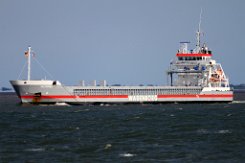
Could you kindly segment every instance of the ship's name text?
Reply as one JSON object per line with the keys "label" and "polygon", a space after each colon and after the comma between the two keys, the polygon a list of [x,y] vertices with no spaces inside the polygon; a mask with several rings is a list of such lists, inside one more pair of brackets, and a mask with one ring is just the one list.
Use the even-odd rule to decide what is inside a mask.
{"label": "ship's name text", "polygon": [[147,102],[152,101],[157,101],[157,95],[129,95],[128,97],[129,101],[134,101],[138,102],[143,101],[141,102],[145,101],[149,101]]}

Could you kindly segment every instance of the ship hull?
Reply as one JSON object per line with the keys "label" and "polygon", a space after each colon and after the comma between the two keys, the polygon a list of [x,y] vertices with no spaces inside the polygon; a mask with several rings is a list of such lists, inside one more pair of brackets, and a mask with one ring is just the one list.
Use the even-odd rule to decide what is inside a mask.
{"label": "ship hull", "polygon": [[178,102],[231,102],[233,99],[233,91],[222,88],[206,88],[191,86],[193,87],[166,86],[99,86],[64,86],[59,83],[60,82],[47,80],[33,81],[16,80],[14,81],[10,81],[17,94],[21,100],[22,103],[32,103],[36,104],[49,103],[58,103],[81,104],[89,104],[112,103],[128,104],[133,103],[155,103]]}

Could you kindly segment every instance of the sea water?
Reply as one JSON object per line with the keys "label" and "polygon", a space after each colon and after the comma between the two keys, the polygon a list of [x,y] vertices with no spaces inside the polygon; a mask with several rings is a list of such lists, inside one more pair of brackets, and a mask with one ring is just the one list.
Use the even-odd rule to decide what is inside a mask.
{"label": "sea water", "polygon": [[24,105],[20,105],[17,97],[12,94],[2,94],[0,98],[0,162],[5,163],[33,163],[92,162],[200,162],[245,162],[245,105],[244,94],[240,94],[233,103],[190,104],[160,104],[154,105],[150,104],[128,105],[90,106],[84,106]]}

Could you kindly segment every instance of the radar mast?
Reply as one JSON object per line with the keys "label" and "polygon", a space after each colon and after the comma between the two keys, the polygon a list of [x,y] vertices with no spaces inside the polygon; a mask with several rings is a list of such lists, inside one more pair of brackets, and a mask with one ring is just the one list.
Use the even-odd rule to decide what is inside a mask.
{"label": "radar mast", "polygon": [[199,52],[201,51],[201,38],[200,40],[201,34],[201,22],[202,14],[202,10],[201,8],[199,23],[198,27],[198,31],[196,33],[197,39],[196,52],[200,53]]}

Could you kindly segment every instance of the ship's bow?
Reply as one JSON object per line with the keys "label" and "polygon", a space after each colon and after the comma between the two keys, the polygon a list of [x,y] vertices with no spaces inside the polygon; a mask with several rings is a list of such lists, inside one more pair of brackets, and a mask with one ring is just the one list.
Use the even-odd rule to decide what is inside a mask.
{"label": "ship's bow", "polygon": [[11,80],[10,83],[15,91],[18,97],[21,98],[20,86],[21,86],[18,81],[19,80]]}

